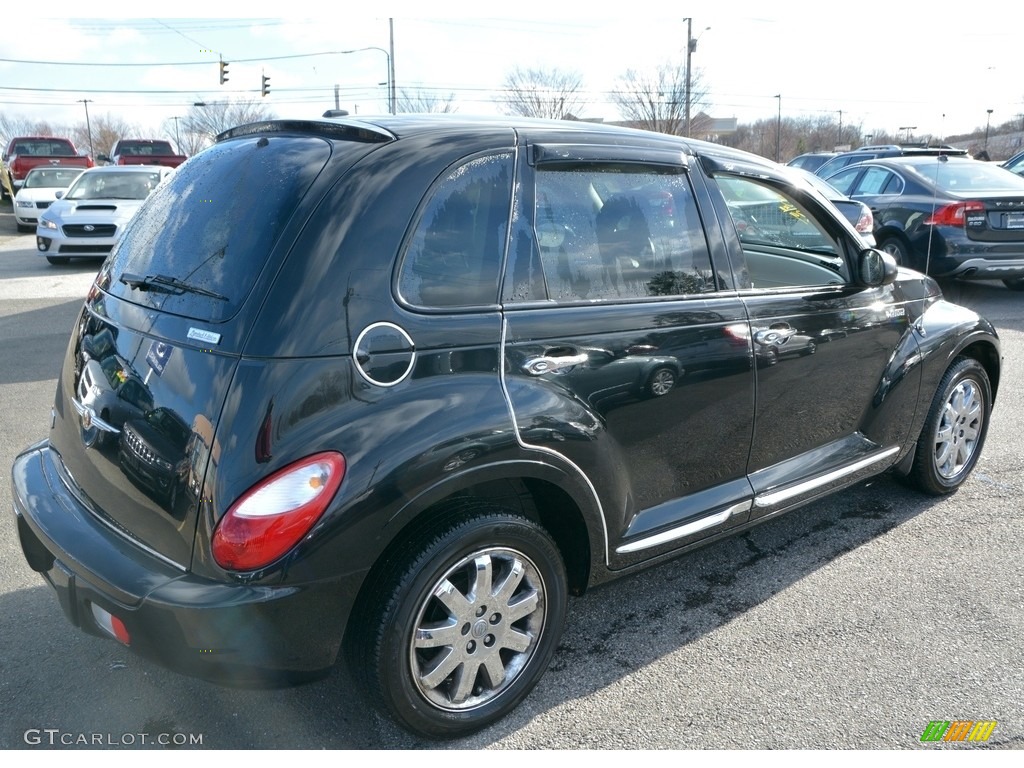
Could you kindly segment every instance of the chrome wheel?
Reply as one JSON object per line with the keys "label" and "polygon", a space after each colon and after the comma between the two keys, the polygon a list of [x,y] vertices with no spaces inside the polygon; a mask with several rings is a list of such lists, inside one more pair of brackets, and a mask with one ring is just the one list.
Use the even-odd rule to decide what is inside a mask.
{"label": "chrome wheel", "polygon": [[946,371],[936,390],[917,444],[913,463],[906,478],[920,490],[933,495],[941,495],[953,492],[968,478],[982,451],[988,427],[988,418],[992,405],[992,389],[986,370],[977,359],[961,357],[955,360]]}
{"label": "chrome wheel", "polygon": [[537,649],[537,640],[544,629],[545,603],[544,581],[534,563],[520,551],[503,548],[489,548],[462,558],[436,581],[419,613],[409,647],[409,661],[415,686],[424,698],[439,709],[460,711],[480,707],[501,693],[517,679]]}
{"label": "chrome wheel", "polygon": [[676,379],[675,375],[669,368],[660,368],[654,372],[651,376],[648,384],[648,388],[651,395],[658,397],[665,395],[674,387]]}
{"label": "chrome wheel", "polygon": [[984,423],[985,413],[984,399],[977,382],[965,378],[954,387],[945,404],[936,431],[934,457],[936,472],[946,480],[953,480],[969,466],[978,446]]}
{"label": "chrome wheel", "polygon": [[557,648],[565,618],[568,590],[567,571],[556,543],[542,525],[481,499],[454,499],[430,513],[431,520],[394,551],[364,593],[350,621],[356,632],[348,645],[350,668],[372,701],[409,730],[429,738],[449,738],[475,732],[509,713],[526,697],[544,673]]}

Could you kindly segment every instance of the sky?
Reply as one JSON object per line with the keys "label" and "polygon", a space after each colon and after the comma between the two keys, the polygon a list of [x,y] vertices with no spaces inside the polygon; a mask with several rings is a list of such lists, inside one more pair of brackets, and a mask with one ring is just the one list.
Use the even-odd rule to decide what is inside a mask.
{"label": "sky", "polygon": [[[1024,116],[1024,84],[1021,80],[1019,30],[1024,27],[1024,4],[992,0],[984,4],[984,23],[974,23],[969,7],[932,4],[933,13],[920,3],[881,6],[820,1],[695,3],[637,0],[627,3],[521,0],[515,3],[451,1],[435,7],[410,1],[374,4],[373,15],[340,7],[319,17],[281,17],[282,3],[225,1],[213,4],[182,0],[169,6],[179,16],[142,17],[137,4],[103,3],[104,16],[80,17],[84,4],[55,0],[34,8],[30,25],[0,32],[0,111],[65,124],[83,122],[86,98],[90,113],[116,115],[148,132],[161,131],[197,101],[256,97],[279,117],[314,117],[335,106],[335,85],[341,107],[362,115],[384,112],[393,26],[395,86],[452,99],[460,114],[501,114],[496,97],[507,74],[516,67],[554,69],[581,74],[586,102],[578,117],[621,119],[606,96],[626,70],[651,71],[661,63],[685,59],[688,13],[697,45],[691,62],[709,88],[708,114],[746,121],[827,115],[871,134],[878,130],[944,137]],[[229,62],[228,83],[220,86],[218,59]],[[270,95],[259,97],[262,75],[270,77]],[[305,2],[297,9],[310,14],[314,4]],[[20,17],[4,14],[4,25]]]}

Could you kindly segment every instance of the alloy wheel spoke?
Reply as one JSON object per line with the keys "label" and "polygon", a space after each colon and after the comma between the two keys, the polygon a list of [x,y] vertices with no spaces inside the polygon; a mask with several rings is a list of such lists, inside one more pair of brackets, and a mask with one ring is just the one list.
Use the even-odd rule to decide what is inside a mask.
{"label": "alloy wheel spoke", "polygon": [[453,677],[451,698],[452,702],[457,704],[465,701],[473,691],[479,668],[479,662],[474,661],[461,664]]}
{"label": "alloy wheel spoke", "polygon": [[456,653],[454,649],[449,647],[440,653],[420,675],[420,685],[425,688],[432,689],[438,686],[462,664],[461,655]]}
{"label": "alloy wheel spoke", "polygon": [[454,645],[461,637],[461,623],[452,619],[442,624],[427,625],[417,628],[414,642],[415,648],[433,648]]}

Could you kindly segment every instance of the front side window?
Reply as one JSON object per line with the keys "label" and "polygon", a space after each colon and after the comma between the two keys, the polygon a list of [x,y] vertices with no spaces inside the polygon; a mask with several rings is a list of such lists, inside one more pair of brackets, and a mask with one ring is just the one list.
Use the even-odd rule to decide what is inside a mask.
{"label": "front side window", "polygon": [[695,294],[716,290],[706,238],[686,173],[617,166],[579,166],[562,169],[538,169],[532,211],[521,211],[524,221],[532,214],[532,230],[529,237],[518,236],[529,228],[517,226],[512,273],[506,281],[505,300],[547,299],[561,302],[635,299],[660,296]]}
{"label": "front side window", "polygon": [[848,280],[849,273],[840,243],[833,237],[811,209],[791,190],[752,177],[716,175],[717,184],[726,202],[742,247],[750,280],[753,288],[774,288],[842,284]]}
{"label": "front side window", "polygon": [[450,308],[492,305],[497,302],[498,281],[506,239],[511,201],[513,158],[511,152],[474,159],[448,173],[434,188],[420,215],[403,259],[398,280],[398,290],[403,299],[416,306],[436,308]]}

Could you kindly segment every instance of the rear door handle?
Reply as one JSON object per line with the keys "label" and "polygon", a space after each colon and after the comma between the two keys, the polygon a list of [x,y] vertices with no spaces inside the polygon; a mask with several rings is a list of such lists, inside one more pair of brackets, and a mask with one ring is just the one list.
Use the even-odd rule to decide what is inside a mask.
{"label": "rear door handle", "polygon": [[559,350],[551,350],[545,355],[532,358],[526,361],[522,367],[525,372],[535,376],[539,376],[547,373],[556,372],[587,363],[589,359],[587,352],[577,352],[573,350],[566,350],[564,354],[558,354]]}

